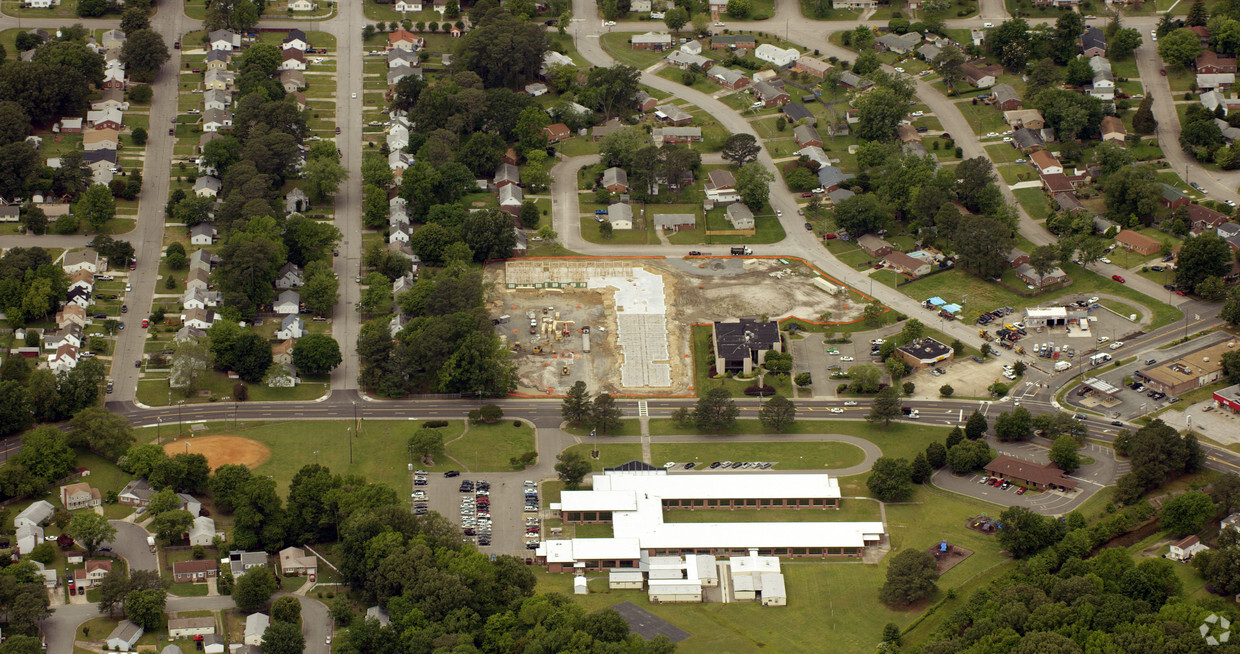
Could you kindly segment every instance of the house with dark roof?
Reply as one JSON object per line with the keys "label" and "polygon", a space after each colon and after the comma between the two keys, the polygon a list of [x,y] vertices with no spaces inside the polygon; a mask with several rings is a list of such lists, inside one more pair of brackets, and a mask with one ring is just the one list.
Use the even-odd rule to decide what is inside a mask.
{"label": "house with dark roof", "polygon": [[753,88],[754,95],[767,107],[780,105],[786,103],[790,100],[790,96],[785,90],[765,81],[754,83]]}
{"label": "house with dark roof", "polygon": [[815,128],[811,125],[799,125],[794,128],[793,135],[798,146],[802,148],[812,146],[822,147],[823,144],[822,139]]}
{"label": "house with dark roof", "polygon": [[976,88],[991,88],[995,83],[996,79],[996,75],[988,69],[980,68],[974,64],[966,62],[960,66],[960,70],[964,73],[964,77],[969,84]]}
{"label": "house with dark roof", "polygon": [[773,321],[760,322],[752,319],[742,319],[737,322],[713,322],[713,344],[715,355],[715,369],[717,373],[730,372],[739,372],[747,375],[764,362],[767,352],[771,351],[782,352],[782,343],[777,322]]}
{"label": "house with dark roof", "polygon": [[629,188],[628,184],[627,173],[624,169],[617,167],[611,167],[603,171],[601,185],[612,193],[622,193],[627,192]]}
{"label": "house with dark roof", "polygon": [[1038,490],[1060,489],[1065,490],[1076,488],[1078,482],[1066,476],[1063,470],[1053,463],[1040,464],[1020,459],[1007,455],[1000,455],[985,466],[985,471],[991,476]]}
{"label": "house with dark roof", "polygon": [[1008,111],[1021,109],[1022,105],[1021,100],[1019,95],[1011,85],[1007,84],[996,84],[991,91],[991,97],[993,105],[1001,111]]}
{"label": "house with dark roof", "polygon": [[1176,188],[1166,184],[1160,184],[1160,205],[1173,210],[1182,206],[1186,206],[1190,203],[1190,199],[1182,192]]}
{"label": "house with dark roof", "polygon": [[1067,280],[1066,274],[1060,268],[1053,268],[1040,275],[1030,264],[1023,264],[1015,268],[1016,276],[1029,285],[1039,288],[1050,286],[1061,283]]}
{"label": "house with dark roof", "polygon": [[1024,152],[1030,152],[1034,150],[1045,148],[1045,142],[1039,131],[1025,127],[1020,127],[1013,131],[1012,142],[1013,147]]}
{"label": "house with dark roof", "polygon": [[867,233],[857,239],[857,244],[868,254],[873,257],[883,257],[895,250],[890,244],[876,234]]}
{"label": "house with dark roof", "polygon": [[900,54],[908,54],[913,52],[922,40],[922,35],[917,32],[908,32],[904,34],[899,34],[891,33],[880,36],[874,41],[874,47],[880,51],[888,51]]}
{"label": "house with dark roof", "polygon": [[571,138],[572,133],[564,123],[555,123],[544,128],[543,133],[551,144],[553,144]]}
{"label": "house with dark roof", "polygon": [[834,166],[829,165],[825,166],[821,166],[817,172],[820,187],[828,191],[830,191],[838,188],[848,181],[854,179],[855,176],[849,173],[845,173],[840,169]]}
{"label": "house with dark roof", "polygon": [[787,120],[794,125],[802,121],[812,121],[815,115],[803,104],[796,102],[789,102],[783,105],[783,112]]}
{"label": "house with dark roof", "polygon": [[884,256],[883,260],[886,265],[897,271],[914,278],[927,274],[933,270],[933,266],[928,261],[912,257],[902,252],[894,251]]}
{"label": "house with dark roof", "polygon": [[1188,209],[1190,217],[1190,230],[1195,234],[1207,231],[1213,231],[1229,220],[1227,215],[1200,205],[1194,203],[1188,205]]}
{"label": "house with dark roof", "polygon": [[1092,26],[1087,28],[1080,38],[1081,53],[1086,57],[1105,56],[1107,47],[1106,39],[1104,30]]}
{"label": "house with dark roof", "polygon": [[839,84],[847,88],[857,90],[864,91],[874,86],[873,82],[857,75],[851,71],[842,71],[839,76]]}
{"label": "house with dark roof", "polygon": [[756,38],[751,34],[716,34],[711,37],[710,46],[711,50],[734,49],[744,49],[753,50],[756,46]]}
{"label": "house with dark roof", "polygon": [[1224,56],[1210,50],[1204,50],[1197,58],[1195,62],[1195,69],[1198,74],[1209,73],[1237,73],[1237,59],[1233,56]]}
{"label": "house with dark roof", "polygon": [[1123,249],[1146,256],[1154,254],[1161,250],[1161,243],[1157,240],[1135,231],[1127,229],[1123,229],[1115,237],[1116,244]]}

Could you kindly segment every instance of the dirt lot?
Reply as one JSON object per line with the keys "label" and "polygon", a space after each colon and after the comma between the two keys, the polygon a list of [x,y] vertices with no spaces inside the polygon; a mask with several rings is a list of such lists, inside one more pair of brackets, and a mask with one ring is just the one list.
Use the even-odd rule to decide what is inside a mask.
{"label": "dirt lot", "polygon": [[937,568],[938,575],[942,575],[971,556],[973,551],[949,544],[947,552],[940,552],[940,546],[936,545],[932,546],[925,551],[936,558]]}
{"label": "dirt lot", "polygon": [[[848,295],[830,296],[811,283],[812,272],[796,262],[789,265],[766,259],[699,259],[658,260],[609,260],[597,262],[597,266],[637,266],[662,278],[668,335],[667,354],[671,370],[671,387],[621,387],[619,369],[624,356],[617,343],[616,292],[612,287],[589,289],[565,285],[559,288],[507,288],[506,264],[487,266],[488,307],[494,317],[506,315],[511,319],[495,328],[511,347],[520,342],[521,350],[514,353],[522,391],[534,393],[561,393],[577,381],[584,381],[593,392],[689,394],[693,381],[690,325],[744,317],[776,319],[793,316],[814,320],[829,310],[833,320],[847,320],[860,314],[860,307]],[[516,264],[554,269],[556,260],[527,260]],[[584,352],[584,326],[590,326],[590,352]],[[531,311],[538,334],[530,335]],[[534,355],[532,347],[541,346],[550,351]],[[584,265],[570,260],[564,265]]]}
{"label": "dirt lot", "polygon": [[214,469],[227,464],[242,464],[252,469],[267,461],[271,454],[266,445],[252,439],[228,435],[216,435],[173,441],[164,445],[165,452],[170,456],[183,452],[204,454],[210,468]]}

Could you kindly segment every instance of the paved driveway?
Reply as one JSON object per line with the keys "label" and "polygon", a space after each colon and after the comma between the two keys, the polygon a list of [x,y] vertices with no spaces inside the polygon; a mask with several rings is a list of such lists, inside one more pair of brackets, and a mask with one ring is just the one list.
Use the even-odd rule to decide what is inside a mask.
{"label": "paved driveway", "polygon": [[119,520],[113,520],[109,523],[117,529],[117,537],[109,544],[113,549],[113,553],[124,558],[128,563],[130,570],[143,570],[158,571],[158,557],[150,551],[147,541],[149,534],[145,529],[133,523]]}

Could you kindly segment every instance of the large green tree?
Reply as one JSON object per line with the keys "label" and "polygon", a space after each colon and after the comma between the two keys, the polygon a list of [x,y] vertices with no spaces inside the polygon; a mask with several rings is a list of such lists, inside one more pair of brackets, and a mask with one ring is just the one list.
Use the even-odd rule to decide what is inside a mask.
{"label": "large green tree", "polygon": [[699,399],[693,412],[694,423],[697,428],[705,432],[718,432],[730,428],[739,414],[739,410],[727,389],[721,388],[712,388],[703,396]]}
{"label": "large green tree", "polygon": [[1159,515],[1161,527],[1176,537],[1182,537],[1196,532],[1202,529],[1207,521],[1216,514],[1216,508],[1210,497],[1201,491],[1193,490],[1174,496],[1166,501],[1163,505]]}
{"label": "large green tree", "polygon": [[1174,66],[1186,67],[1195,61],[1201,52],[1201,46],[1197,35],[1191,30],[1187,28],[1180,28],[1161,38],[1157,48],[1159,56],[1167,63]]}
{"label": "large green tree", "polygon": [[1224,240],[1213,232],[1206,231],[1195,237],[1188,238],[1183,244],[1177,256],[1176,277],[1176,287],[1188,291],[1195,291],[1200,284],[1211,277],[1221,277],[1229,270],[1232,255],[1230,249]]}
{"label": "large green tree", "polygon": [[885,582],[879,591],[879,598],[883,603],[894,606],[906,606],[933,594],[937,588],[935,583],[938,579],[937,564],[933,556],[923,551],[907,549],[901,551],[893,556],[888,566]]}
{"label": "large green tree", "polygon": [[881,457],[874,462],[871,468],[871,472],[866,482],[868,490],[879,500],[885,502],[897,502],[907,500],[912,494],[911,470],[908,462],[901,458]]}
{"label": "large green tree", "polygon": [[318,376],[326,374],[342,362],[342,358],[339,345],[332,337],[325,334],[308,334],[296,342],[293,351],[293,362],[298,371],[313,376]]}
{"label": "large green tree", "polygon": [[264,607],[279,587],[278,582],[272,570],[264,565],[246,570],[244,575],[237,579],[233,592],[233,598],[238,608],[247,612],[254,612]]}
{"label": "large green tree", "polygon": [[777,433],[781,433],[795,422],[796,406],[792,401],[779,394],[775,394],[763,404],[759,412],[759,419],[764,428]]}

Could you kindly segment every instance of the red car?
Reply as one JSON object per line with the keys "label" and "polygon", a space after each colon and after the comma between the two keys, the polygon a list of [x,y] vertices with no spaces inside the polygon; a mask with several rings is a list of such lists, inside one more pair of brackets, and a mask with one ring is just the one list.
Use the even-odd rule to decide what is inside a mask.
{"label": "red car", "polygon": [[1160,69],[1160,75],[1164,76],[1168,75],[1167,74],[1165,69]]}
{"label": "red car", "polygon": [[1185,296],[1187,295],[1184,291],[1176,289],[1175,293],[1180,296]]}
{"label": "red car", "polygon": [[812,198],[814,194],[811,192],[805,192],[801,194],[802,199],[803,198]]}
{"label": "red car", "polygon": [[1122,284],[1125,283],[1125,279],[1122,276],[1118,275],[1113,275],[1112,278],[1115,281]]}
{"label": "red car", "polygon": [[824,240],[829,240],[836,239],[837,237],[838,236],[834,233],[828,233],[824,234]]}
{"label": "red car", "polygon": [[1022,495],[1024,494],[1026,489],[1024,487],[1020,487],[1016,492],[1017,495]]}
{"label": "red car", "polygon": [[148,319],[143,319],[141,325],[142,328],[147,328],[149,324],[149,323]]}

